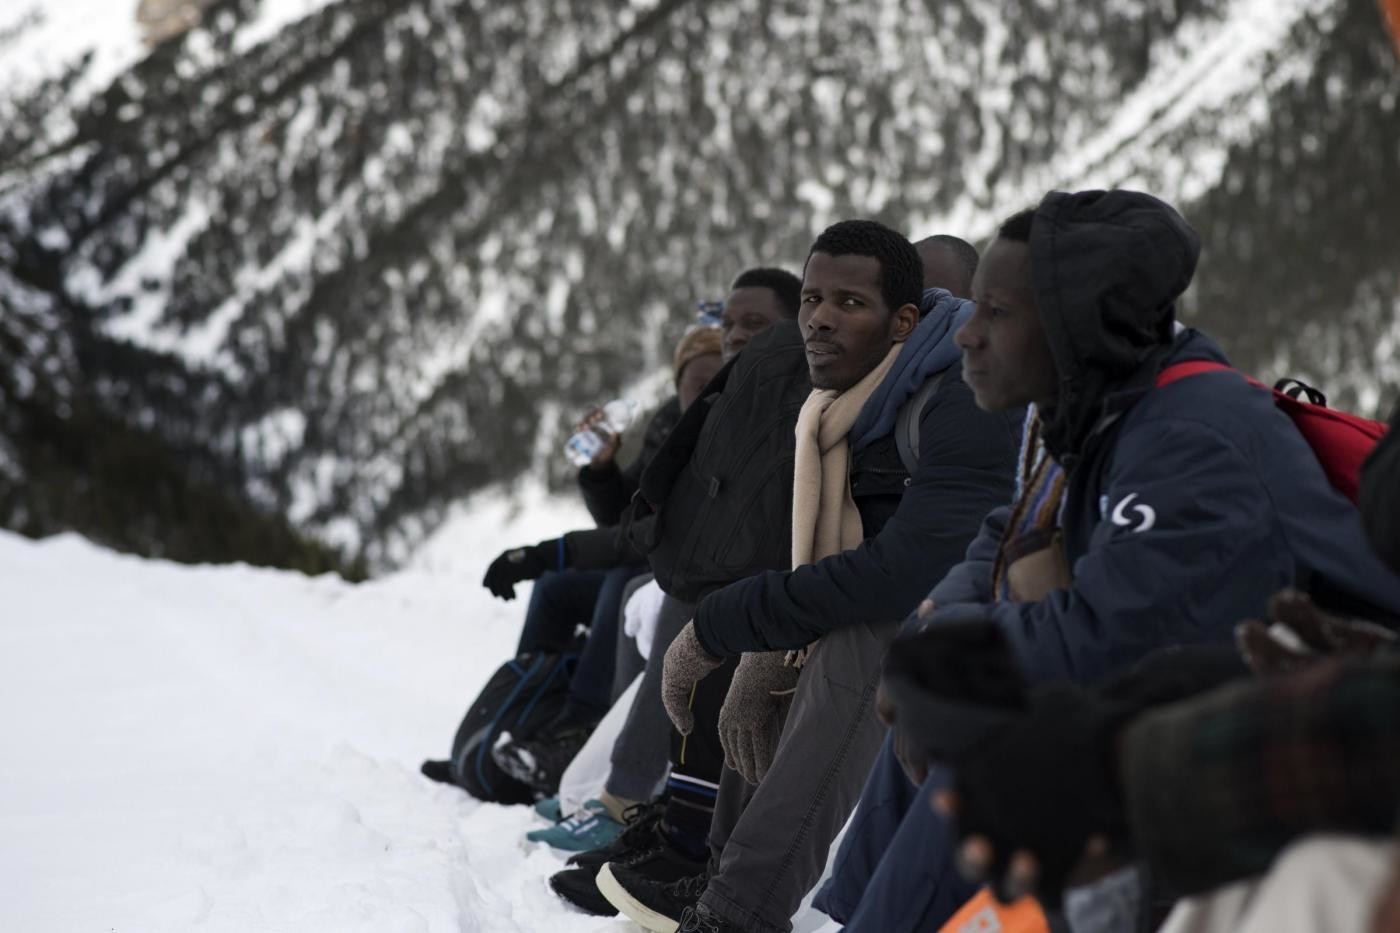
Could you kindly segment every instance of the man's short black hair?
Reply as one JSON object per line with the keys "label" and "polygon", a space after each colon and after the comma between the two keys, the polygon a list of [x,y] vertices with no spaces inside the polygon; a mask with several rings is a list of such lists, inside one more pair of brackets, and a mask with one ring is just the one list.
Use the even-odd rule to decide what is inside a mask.
{"label": "man's short black hair", "polygon": [[919,308],[923,292],[923,264],[918,252],[906,237],[878,222],[869,220],[846,220],[828,227],[815,241],[808,255],[819,253],[834,256],[850,255],[871,256],[879,261],[881,269],[881,294],[891,313],[907,303]]}
{"label": "man's short black hair", "polygon": [[922,257],[933,256],[943,253],[952,261],[951,270],[940,263],[930,270],[930,263],[925,263],[925,284],[936,284],[928,281],[934,274],[953,275],[952,281],[936,283],[941,287],[945,288],[955,295],[964,297],[970,293],[971,286],[980,258],[977,250],[973,245],[958,237],[945,234],[936,234],[919,241],[915,246]]}
{"label": "man's short black hair", "polygon": [[1029,208],[1018,212],[1005,220],[997,232],[997,238],[1022,243],[1029,243],[1035,212],[1035,208]]}
{"label": "man's short black hair", "polygon": [[784,315],[790,318],[795,318],[800,308],[801,294],[801,279],[784,269],[765,267],[745,270],[735,279],[731,287],[731,291],[748,287],[758,287],[767,288],[775,294]]}

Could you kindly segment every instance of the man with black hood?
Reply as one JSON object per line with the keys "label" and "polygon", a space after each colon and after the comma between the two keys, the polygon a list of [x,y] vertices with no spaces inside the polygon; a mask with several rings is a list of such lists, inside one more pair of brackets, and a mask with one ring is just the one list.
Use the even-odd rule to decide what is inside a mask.
{"label": "man with black hood", "polygon": [[931,622],[991,618],[1001,624],[1031,680],[1094,682],[1166,643],[1228,641],[1234,622],[1263,613],[1270,595],[1288,585],[1310,593],[1319,604],[1400,617],[1400,581],[1367,547],[1354,505],[1330,484],[1313,450],[1267,391],[1228,369],[1157,383],[1168,366],[1189,361],[1228,362],[1219,347],[1201,332],[1176,326],[1175,302],[1191,281],[1201,245],[1195,232],[1173,208],[1150,195],[1126,191],[1050,192],[1037,208],[1009,219],[984,256],[974,293],[978,309],[959,332],[965,378],[983,409],[999,410],[1035,402],[1042,413],[1044,445],[1068,474],[1060,525],[1071,584],[1040,601],[938,606]]}

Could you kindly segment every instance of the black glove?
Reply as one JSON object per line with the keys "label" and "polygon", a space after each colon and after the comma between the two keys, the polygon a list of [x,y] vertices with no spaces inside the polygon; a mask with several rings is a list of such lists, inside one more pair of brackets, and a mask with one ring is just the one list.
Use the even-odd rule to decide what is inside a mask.
{"label": "black glove", "polygon": [[882,681],[877,690],[876,699],[876,709],[877,717],[881,723],[890,729],[892,740],[892,750],[907,779],[916,787],[921,786],[928,776],[929,768],[929,756],[913,745],[906,730],[900,730],[894,703],[890,699],[885,685]]}
{"label": "black glove", "polygon": [[990,845],[989,880],[995,893],[1009,901],[1018,895],[1009,871],[1013,854],[1022,850],[1037,860],[1035,896],[1052,910],[1060,904],[1065,886],[1096,836],[1108,843],[1108,855],[1121,857],[1129,853],[1128,829],[1117,774],[1117,734],[1141,710],[1196,694],[1245,673],[1243,664],[1228,648],[1202,646],[1165,649],[1147,657],[1094,692],[1063,686],[1029,692],[1002,630],[993,623],[941,624],[896,640],[886,660],[883,685],[896,707],[896,718],[922,755],[956,769],[954,793],[959,845],[977,835]]}
{"label": "black glove", "polygon": [[1023,676],[1000,627],[993,623],[974,622],[938,624],[897,637],[886,655],[880,692],[889,704],[884,714],[899,730],[897,740],[913,764],[950,763],[967,748],[980,742],[987,733],[1011,721],[1006,714],[1026,709],[1027,689]]}
{"label": "black glove", "polygon": [[489,565],[482,583],[496,597],[505,600],[515,599],[514,584],[536,579],[546,571],[562,569],[561,552],[562,539],[550,539],[535,545],[515,548],[503,552]]}
{"label": "black glove", "polygon": [[1009,901],[1024,892],[1013,889],[1009,871],[1013,854],[1026,851],[1036,859],[1038,868],[1033,893],[1049,909],[1058,909],[1074,868],[1084,859],[1092,837],[1104,837],[1114,853],[1125,854],[1128,848],[1127,820],[1117,773],[1116,735],[1135,711],[1131,706],[1103,700],[1077,687],[1059,686],[1034,693],[1028,711],[1002,714],[1005,721],[954,760],[958,847],[970,837],[980,836],[992,845],[988,881],[999,898]]}

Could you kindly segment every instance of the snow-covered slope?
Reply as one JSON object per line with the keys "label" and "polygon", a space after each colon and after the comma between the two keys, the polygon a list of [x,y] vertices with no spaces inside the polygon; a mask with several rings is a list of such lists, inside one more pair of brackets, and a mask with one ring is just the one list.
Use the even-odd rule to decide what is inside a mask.
{"label": "snow-covered slope", "polygon": [[458,718],[488,673],[512,651],[523,604],[494,602],[478,584],[484,563],[504,542],[542,537],[582,517],[574,503],[536,500],[520,515],[493,501],[456,515],[405,572],[362,586],[246,567],[189,567],[119,556],[70,535],[37,543],[0,531],[0,751],[0,930],[48,931],[305,931],[389,933],[627,929],[626,924],[575,914],[548,891],[544,881],[562,860],[546,850],[524,851],[519,842],[534,818],[528,809],[478,805],[458,790],[430,784],[415,772],[420,759],[444,755]]}

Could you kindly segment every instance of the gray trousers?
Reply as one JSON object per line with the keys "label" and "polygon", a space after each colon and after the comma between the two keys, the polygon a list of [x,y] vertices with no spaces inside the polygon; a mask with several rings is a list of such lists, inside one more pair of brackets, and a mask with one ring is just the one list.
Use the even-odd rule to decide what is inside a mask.
{"label": "gray trousers", "polygon": [[616,656],[614,682],[611,697],[614,704],[630,685],[637,675],[643,672],[645,661],[638,652],[635,639],[626,635],[624,614],[626,605],[636,591],[654,579],[650,572],[629,579],[625,586],[620,603],[616,645]]}
{"label": "gray trousers", "polygon": [[665,652],[678,633],[693,616],[694,605],[666,596],[661,607],[655,639],[643,672],[643,677],[621,732],[613,747],[610,774],[605,784],[606,790],[616,797],[629,800],[648,800],[669,769],[670,741],[672,726],[661,700],[661,678]]}
{"label": "gray trousers", "polygon": [[757,787],[749,785],[729,767],[724,769],[711,831],[711,878],[701,900],[706,907],[747,933],[788,933],[792,916],[824,870],[830,845],[853,810],[886,731],[876,717],[874,708],[882,658],[896,631],[897,623],[874,625],[858,624],[824,635],[803,668],[772,766]]}

